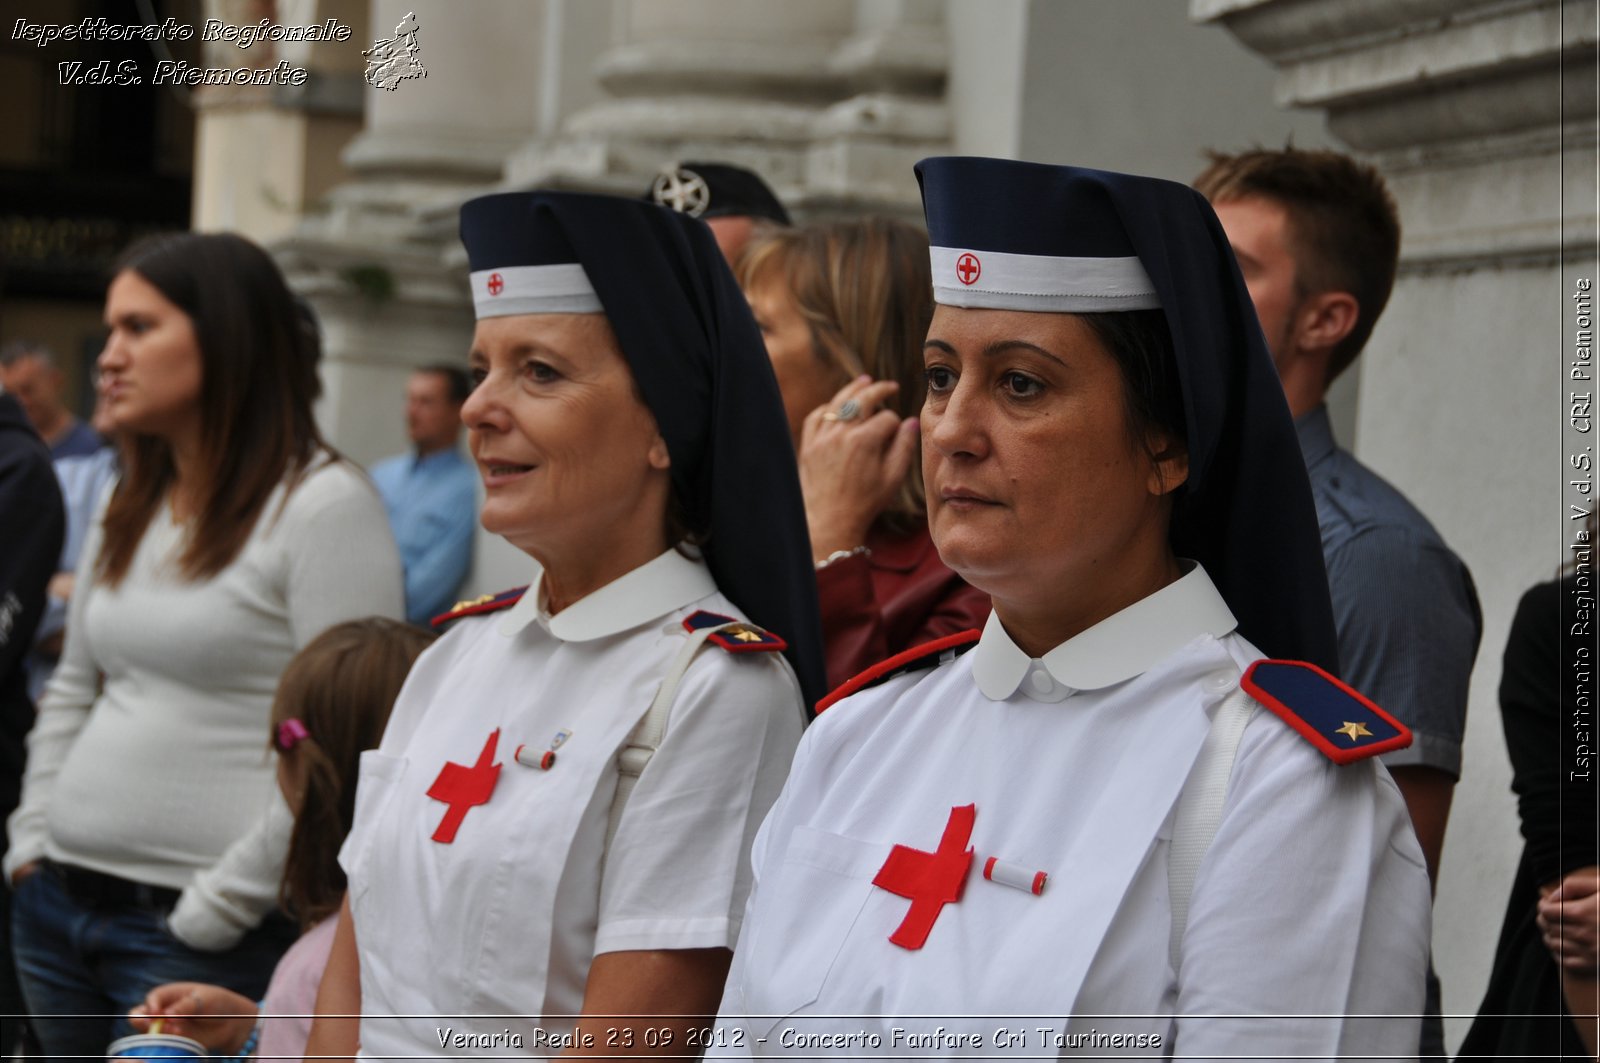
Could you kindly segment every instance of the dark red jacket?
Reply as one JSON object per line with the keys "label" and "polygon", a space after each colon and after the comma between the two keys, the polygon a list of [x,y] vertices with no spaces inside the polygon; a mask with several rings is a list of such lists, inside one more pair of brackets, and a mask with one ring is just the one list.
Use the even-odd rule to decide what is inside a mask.
{"label": "dark red jacket", "polygon": [[942,636],[983,625],[990,610],[990,596],[970,586],[942,563],[925,527],[906,535],[891,535],[874,526],[865,543],[871,555],[842,558],[817,571],[828,686],[834,688],[874,664],[907,649]]}

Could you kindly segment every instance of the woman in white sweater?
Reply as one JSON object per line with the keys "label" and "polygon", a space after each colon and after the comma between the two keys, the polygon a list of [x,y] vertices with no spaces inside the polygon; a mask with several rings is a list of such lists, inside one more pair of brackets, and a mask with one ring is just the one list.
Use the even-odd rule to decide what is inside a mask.
{"label": "woman in white sweater", "polygon": [[364,615],[402,615],[401,568],[381,502],[360,472],[325,448],[313,421],[319,351],[314,326],[299,315],[282,277],[264,251],[238,236],[187,234],[146,240],[125,255],[108,291],[100,384],[116,426],[126,434],[125,473],[91,528],[60,666],[45,695],[32,737],[21,805],[8,824],[11,844],[3,867],[14,891],[13,929],[18,970],[47,1056],[99,1055],[124,1024],[105,1016],[124,1014],[153,985],[176,980],[210,981],[258,997],[295,929],[274,910],[291,820],[274,783],[275,767],[261,741],[279,674],[294,653],[332,623]]}

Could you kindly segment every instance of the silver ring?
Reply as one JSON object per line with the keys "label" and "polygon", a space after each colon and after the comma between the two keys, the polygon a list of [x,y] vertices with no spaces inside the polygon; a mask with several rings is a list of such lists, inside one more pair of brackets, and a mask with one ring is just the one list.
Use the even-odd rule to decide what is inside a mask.
{"label": "silver ring", "polygon": [[842,403],[836,411],[830,411],[830,415],[825,415],[825,419],[843,422],[854,421],[862,415],[862,409],[860,405],[855,399],[851,398]]}

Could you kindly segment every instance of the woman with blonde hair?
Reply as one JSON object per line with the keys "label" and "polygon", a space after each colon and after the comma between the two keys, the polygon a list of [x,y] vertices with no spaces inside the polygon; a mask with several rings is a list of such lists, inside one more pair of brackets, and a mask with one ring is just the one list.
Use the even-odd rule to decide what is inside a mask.
{"label": "woman with blonde hair", "polygon": [[828,680],[834,687],[890,655],[937,638],[981,625],[989,610],[988,596],[970,586],[941,562],[929,536],[918,448],[918,413],[924,396],[921,343],[934,310],[925,236],[917,227],[888,218],[875,217],[774,231],[752,244],[741,261],[740,279],[760,325],[778,380],[797,456],[818,582]]}

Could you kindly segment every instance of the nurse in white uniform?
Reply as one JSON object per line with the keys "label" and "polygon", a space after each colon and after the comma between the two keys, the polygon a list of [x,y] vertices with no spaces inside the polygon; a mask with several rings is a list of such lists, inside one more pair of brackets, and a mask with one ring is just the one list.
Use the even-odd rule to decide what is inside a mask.
{"label": "nurse in white uniform", "polygon": [[1204,200],[1180,184],[1086,170],[983,159],[928,159],[920,165],[938,307],[927,338],[923,454],[932,535],[944,561],[995,601],[985,629],[888,661],[827,699],[753,848],[756,882],[714,1036],[721,1054],[1321,1058],[1414,1056],[1431,918],[1427,872],[1396,787],[1372,754],[1410,741],[1402,726],[1335,680],[1335,644],[1313,506],[1290,419],[1227,242]]}
{"label": "nurse in white uniform", "polygon": [[378,749],[363,756],[355,824],[340,858],[350,882],[344,918],[318,1001],[319,1016],[361,1014],[359,1025],[320,1017],[307,1052],[374,1057],[691,1053],[718,1000],[749,889],[748,846],[780,787],[821,674],[815,591],[800,495],[776,384],[748,309],[704,224],[653,205],[598,196],[517,192],[469,201],[461,212],[478,320],[469,362],[477,386],[462,410],[486,489],[481,521],[533,559],[530,589],[457,607],[450,630],[414,667]]}

